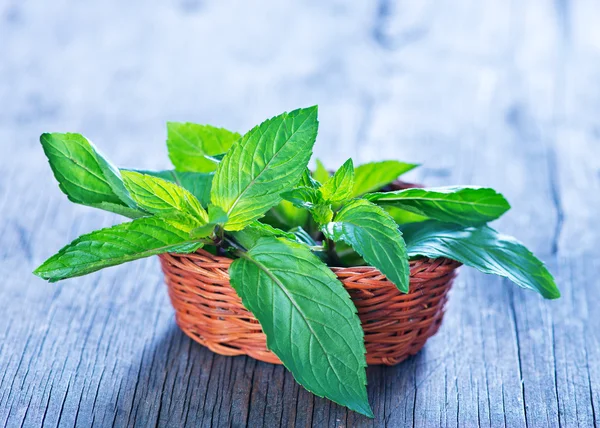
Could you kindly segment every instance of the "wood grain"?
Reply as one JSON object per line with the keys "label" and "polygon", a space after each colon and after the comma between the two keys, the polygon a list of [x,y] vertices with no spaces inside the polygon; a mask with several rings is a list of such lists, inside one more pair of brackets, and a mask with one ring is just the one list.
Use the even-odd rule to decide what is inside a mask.
{"label": "wood grain", "polygon": [[[0,274],[4,280],[0,290],[0,426],[267,426],[391,426],[449,426],[596,426],[600,417],[600,261],[598,217],[600,210],[600,92],[596,81],[600,71],[600,6],[590,0],[406,2],[207,2],[192,0],[159,3],[109,0],[92,4],[67,0],[55,2],[0,2]],[[550,303],[505,281],[463,268],[451,295],[444,325],[420,354],[395,367],[369,367],[368,388],[376,419],[369,420],[304,391],[283,368],[241,357],[229,358],[213,354],[185,337],[176,327],[156,258],[148,259],[56,284],[44,283],[29,272],[76,235],[120,221],[116,216],[70,204],[56,186],[37,139],[45,131],[83,132],[121,167],[166,168],[165,120],[182,120],[214,124],[243,132],[263,119],[288,109],[320,104],[320,135],[315,153],[333,168],[351,156],[360,161],[394,158],[425,164],[408,177],[434,186],[462,183],[492,186],[506,194],[514,209],[496,227],[520,238],[546,262],[557,277],[563,297]]]}

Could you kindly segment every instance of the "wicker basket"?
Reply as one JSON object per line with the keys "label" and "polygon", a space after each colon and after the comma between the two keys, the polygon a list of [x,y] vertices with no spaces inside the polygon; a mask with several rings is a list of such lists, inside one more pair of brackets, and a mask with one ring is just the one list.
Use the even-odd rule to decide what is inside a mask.
{"label": "wicker basket", "polygon": [[[331,268],[349,292],[358,312],[364,330],[368,364],[394,365],[419,351],[429,337],[436,333],[442,321],[448,291],[451,287],[455,272],[460,263],[445,259],[422,259],[410,262],[410,293],[403,294],[374,267]],[[266,338],[258,322],[250,312],[243,307],[241,300],[229,283],[228,269],[233,260],[201,250],[193,254],[164,254],[159,256],[166,279],[170,298],[176,312],[176,322],[188,336],[217,353],[230,356],[245,355],[270,363],[281,364],[280,360],[266,348]]]}

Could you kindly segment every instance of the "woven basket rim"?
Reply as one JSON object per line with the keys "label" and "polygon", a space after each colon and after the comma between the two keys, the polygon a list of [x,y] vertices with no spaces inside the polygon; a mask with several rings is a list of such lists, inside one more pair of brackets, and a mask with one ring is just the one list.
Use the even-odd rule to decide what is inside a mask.
{"label": "woven basket rim", "polygon": [[[193,256],[194,254],[198,254],[208,258],[212,258],[215,262],[219,263],[220,261],[222,264],[224,259],[226,264],[231,264],[236,258],[229,257],[225,255],[216,255],[207,251],[203,248],[201,248],[192,253],[183,254],[181,253],[174,253],[168,252],[167,254],[175,256]],[[343,267],[325,265],[335,273],[352,272],[362,271],[363,272],[369,272],[376,271],[383,275],[379,269],[370,265],[359,265]],[[424,265],[433,263],[436,261],[441,261],[445,264],[453,264],[455,268],[462,266],[462,263],[455,260],[443,257],[437,258],[432,258],[421,256],[416,258],[409,260],[409,265],[419,263]],[[160,258],[163,255],[159,254]]]}

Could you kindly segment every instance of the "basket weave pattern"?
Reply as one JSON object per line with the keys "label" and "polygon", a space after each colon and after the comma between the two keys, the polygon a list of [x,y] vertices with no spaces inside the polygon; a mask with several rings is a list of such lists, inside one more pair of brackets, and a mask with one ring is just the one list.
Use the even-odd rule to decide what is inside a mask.
{"label": "basket weave pattern", "polygon": [[[332,268],[349,293],[357,309],[365,334],[366,358],[368,364],[394,365],[415,354],[423,347],[427,339],[436,333],[442,321],[448,291],[451,287],[455,272],[460,263],[445,259],[422,259],[410,262],[410,292],[404,295],[375,268],[369,267]],[[169,295],[176,312],[176,322],[187,335],[216,353],[229,356],[244,355],[270,363],[281,364],[281,360],[266,348],[266,338],[256,318],[245,308],[229,282],[228,269],[233,260],[225,257],[215,256],[203,250],[193,254],[163,254],[159,256],[168,287]]]}

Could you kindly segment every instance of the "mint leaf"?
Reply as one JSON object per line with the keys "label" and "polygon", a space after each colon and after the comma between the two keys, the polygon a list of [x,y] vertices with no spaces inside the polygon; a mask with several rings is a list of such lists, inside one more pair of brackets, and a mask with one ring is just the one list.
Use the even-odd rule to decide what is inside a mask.
{"label": "mint leaf", "polygon": [[319,159],[316,159],[316,168],[313,174],[314,179],[318,181],[320,183],[325,183],[329,180],[330,176],[330,174],[328,170],[324,165]]}
{"label": "mint leaf", "polygon": [[350,198],[354,185],[354,171],[352,159],[348,159],[335,173],[328,181],[323,184],[320,190],[324,200],[333,203],[338,203]]}
{"label": "mint leaf", "polygon": [[41,143],[55,177],[59,183],[60,188],[72,202],[103,209],[130,217],[137,217],[145,214],[138,210],[135,204],[131,199],[122,181],[118,170],[107,161],[99,152],[93,144],[80,134],[70,133],[43,133],[40,138]]}
{"label": "mint leaf", "polygon": [[284,231],[258,221],[254,221],[243,229],[235,232],[230,232],[230,234],[239,244],[248,249],[256,245],[259,239],[266,237],[282,237],[293,241],[297,240],[294,233]]}
{"label": "mint leaf", "polygon": [[175,216],[188,218],[191,222],[195,222],[199,224],[204,224],[208,222],[208,214],[202,207],[199,202],[191,193],[175,184],[160,178],[131,171],[123,171],[122,173],[125,184],[136,204],[148,212],[154,214],[161,216]]}
{"label": "mint leaf", "polygon": [[281,195],[284,199],[294,204],[295,207],[301,208],[310,209],[314,206],[320,203],[323,203],[324,201],[319,190],[311,187],[298,187],[287,192],[283,192]]}
{"label": "mint leaf", "polygon": [[63,248],[33,272],[40,277],[53,282],[72,277],[84,275],[107,267],[142,258],[167,252],[178,252],[187,253],[195,251],[203,245],[198,242],[190,242],[189,235],[189,228],[171,224],[165,220],[155,217],[144,217],[108,228],[99,230],[81,236]]}
{"label": "mint leaf", "polygon": [[213,232],[217,226],[221,226],[226,223],[228,218],[225,212],[219,207],[212,205],[208,205],[208,222],[194,229],[190,233],[190,237],[195,238],[201,238],[210,236]]}
{"label": "mint leaf", "polygon": [[374,193],[365,195],[365,199],[381,205],[388,205],[403,209],[428,218],[450,223],[454,223],[466,226],[472,226],[481,225],[498,218],[511,207],[503,196],[491,188],[467,187],[439,187],[425,189],[415,188],[383,193]]}
{"label": "mint leaf", "polygon": [[231,283],[244,304],[259,321],[267,337],[267,347],[277,355],[299,383],[315,394],[329,399],[367,416],[372,417],[366,390],[366,362],[362,327],[354,306],[347,292],[330,269],[325,265],[303,245],[274,238],[263,238],[241,258],[234,261],[230,268]]}
{"label": "mint leaf", "polygon": [[400,175],[413,169],[420,165],[394,161],[383,161],[379,162],[373,162],[361,165],[355,168],[354,184],[354,188],[352,193],[352,197],[356,197],[366,193],[376,191],[396,180]]}
{"label": "mint leaf", "polygon": [[306,230],[299,226],[297,226],[292,229],[289,230],[289,233],[293,233],[295,236],[297,242],[303,243],[309,246],[317,246],[318,244]]}
{"label": "mint leaf", "polygon": [[319,203],[310,208],[310,212],[312,216],[316,223],[320,225],[329,223],[332,219],[334,214],[330,204],[326,203]]}
{"label": "mint leaf", "polygon": [[270,224],[283,229],[289,229],[297,225],[305,225],[310,215],[307,210],[295,207],[290,201],[282,200],[280,203],[267,212],[261,220],[264,223]]}
{"label": "mint leaf", "polygon": [[207,207],[210,202],[210,192],[214,175],[214,173],[183,172],[172,170],[155,171],[141,170],[133,170],[121,169],[121,172],[126,171],[132,171],[161,178],[168,181],[175,183],[179,186],[187,190],[198,199],[203,207]]}
{"label": "mint leaf", "polygon": [[260,217],[270,208],[278,203],[281,199],[279,195],[298,183],[311,155],[317,132],[317,106],[282,114],[266,121],[251,130],[235,143],[219,164],[216,171],[211,192],[212,204],[222,207],[230,219],[225,226],[226,230],[239,230]]}
{"label": "mint leaf", "polygon": [[463,227],[459,225],[445,224],[431,221],[403,227],[404,237],[406,241],[409,257],[423,256],[433,258],[443,257],[455,260],[488,274],[495,274],[509,279],[521,287],[536,291],[546,298],[553,299],[560,297],[560,293],[552,276],[541,261],[534,256],[525,246],[514,238],[500,234],[488,226],[474,227]]}
{"label": "mint leaf", "polygon": [[317,189],[321,186],[319,182],[318,182],[312,177],[309,169],[305,168],[303,173],[299,182],[296,186],[301,187],[308,187],[312,188]]}
{"label": "mint leaf", "polygon": [[381,207],[383,207],[388,214],[393,218],[396,223],[400,225],[404,224],[420,222],[429,220],[429,218],[424,216],[419,215],[393,206],[385,205]]}
{"label": "mint leaf", "polygon": [[336,215],[334,221],[323,227],[323,231],[328,238],[337,241],[342,240],[348,244],[370,264],[378,269],[403,292],[409,292],[409,268],[405,244],[402,235],[393,219],[381,208],[365,200],[359,199],[352,201],[343,207]]}
{"label": "mint leaf", "polygon": [[200,172],[210,172],[216,169],[218,162],[218,155],[227,152],[234,142],[241,138],[240,134],[222,128],[218,128],[208,125],[202,125],[190,123],[167,122],[167,145],[170,159],[177,171]]}

